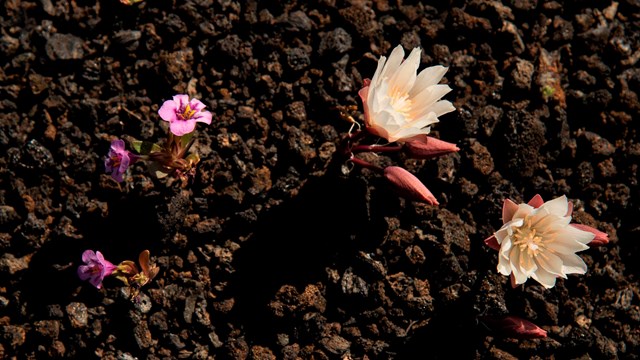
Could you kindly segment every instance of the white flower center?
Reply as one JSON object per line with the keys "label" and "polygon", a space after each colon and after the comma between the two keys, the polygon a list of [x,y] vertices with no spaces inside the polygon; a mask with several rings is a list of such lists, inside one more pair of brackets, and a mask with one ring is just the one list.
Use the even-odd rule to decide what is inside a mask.
{"label": "white flower center", "polygon": [[409,97],[408,93],[396,90],[389,93],[390,100],[390,104],[394,110],[401,114],[407,119],[409,117],[412,105],[412,101]]}
{"label": "white flower center", "polygon": [[519,246],[521,251],[526,251],[529,256],[537,256],[540,251],[544,248],[543,239],[536,231],[536,229],[531,227],[530,221],[528,221],[519,228],[515,230],[513,237],[513,244]]}

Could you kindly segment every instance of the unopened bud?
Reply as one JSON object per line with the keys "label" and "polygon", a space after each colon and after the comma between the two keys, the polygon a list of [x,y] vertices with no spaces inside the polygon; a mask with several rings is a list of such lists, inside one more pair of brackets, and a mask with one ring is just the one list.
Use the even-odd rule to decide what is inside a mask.
{"label": "unopened bud", "polygon": [[595,235],[594,239],[587,244],[591,247],[596,247],[608,244],[609,240],[608,234],[589,226],[581,224],[569,224],[573,227],[583,231],[589,232]]}
{"label": "unopened bud", "polygon": [[547,337],[547,332],[530,321],[514,316],[508,315],[510,316],[496,317],[490,317],[488,316],[480,318],[487,326],[501,335],[508,337],[522,339],[528,339],[543,338]]}
{"label": "unopened bud", "polygon": [[400,196],[410,200],[417,201],[433,205],[437,205],[439,204],[434,196],[418,178],[403,168],[395,166],[391,166],[384,169],[384,176],[394,187]]}
{"label": "unopened bud", "polygon": [[460,150],[455,144],[443,141],[433,137],[425,136],[417,136],[404,143],[403,148],[404,152],[410,157],[416,159],[428,159],[444,155],[449,153],[456,152]]}

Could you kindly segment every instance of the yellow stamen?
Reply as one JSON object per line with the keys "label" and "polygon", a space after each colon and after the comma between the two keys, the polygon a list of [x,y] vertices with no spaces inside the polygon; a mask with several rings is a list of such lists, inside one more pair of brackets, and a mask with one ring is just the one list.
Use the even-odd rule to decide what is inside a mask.
{"label": "yellow stamen", "polygon": [[183,120],[187,120],[192,118],[192,117],[197,111],[191,109],[189,104],[187,104],[182,114],[181,115],[183,119]]}
{"label": "yellow stamen", "polygon": [[536,233],[536,229],[531,227],[531,221],[527,220],[521,227],[516,230],[513,236],[514,241],[513,244],[519,246],[521,251],[526,251],[529,256],[536,256],[542,253],[541,250],[544,248],[543,237]]}

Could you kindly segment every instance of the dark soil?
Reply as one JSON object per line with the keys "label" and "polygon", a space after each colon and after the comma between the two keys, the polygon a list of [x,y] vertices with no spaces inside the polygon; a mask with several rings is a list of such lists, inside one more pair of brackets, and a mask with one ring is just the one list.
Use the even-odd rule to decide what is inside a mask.
{"label": "dark soil", "polygon": [[[640,298],[638,278],[640,249],[639,127],[640,103],[640,3],[636,0],[603,1],[591,0],[431,1],[312,0],[308,1],[150,0],[129,7],[114,0],[4,0],[0,10],[0,353],[4,358],[207,359],[514,359],[637,359],[640,355]],[[445,79],[454,90],[446,96],[459,110],[443,117],[431,134],[461,147],[461,152],[425,162],[396,156],[372,158],[380,164],[403,166],[423,180],[441,204],[435,207],[398,199],[380,176],[365,170],[342,174],[343,157],[335,150],[351,125],[340,118],[337,106],[361,105],[357,93],[364,79],[373,75],[379,57],[398,45],[423,48],[422,67],[439,64],[450,67]],[[608,232],[611,243],[579,253],[590,268],[586,275],[570,277],[548,291],[532,280],[514,290],[496,270],[497,256],[482,241],[500,227],[503,199],[526,201],[538,193],[547,199],[566,194],[576,206],[574,220]],[[165,137],[157,107],[178,92],[199,97],[215,115],[211,126],[198,125],[196,149],[202,158],[194,183],[183,190],[147,175],[143,164],[136,164],[120,186],[105,173],[103,163],[112,137],[130,136],[155,141]],[[78,279],[76,270],[84,249],[100,250],[114,264],[149,249],[161,273],[142,291],[139,303],[130,302],[117,279],[107,279],[101,291]],[[547,339],[513,340],[488,329],[479,318],[507,314],[525,317],[548,331]]]}

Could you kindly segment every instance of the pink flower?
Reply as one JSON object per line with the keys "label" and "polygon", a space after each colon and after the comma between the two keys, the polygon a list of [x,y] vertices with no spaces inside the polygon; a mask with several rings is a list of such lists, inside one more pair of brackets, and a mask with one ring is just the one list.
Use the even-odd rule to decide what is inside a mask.
{"label": "pink flower", "polygon": [[399,195],[409,200],[423,202],[432,205],[438,205],[439,203],[433,195],[421,181],[415,176],[403,168],[396,166],[389,166],[384,169],[384,177],[392,184]]}
{"label": "pink flower", "polygon": [[489,326],[493,330],[502,335],[508,337],[522,339],[528,339],[543,338],[547,337],[547,332],[531,322],[516,316],[510,316],[498,317],[482,317],[481,320]]}
{"label": "pink flower", "polygon": [[104,258],[100,251],[95,252],[91,250],[85,250],[82,255],[82,259],[85,264],[78,267],[77,273],[81,280],[87,280],[99,290],[102,286],[102,282],[105,277],[111,275],[116,268],[112,263],[104,259]]}
{"label": "pink flower", "polygon": [[499,251],[498,272],[511,277],[512,286],[525,283],[528,278],[532,278],[548,289],[555,285],[557,277],[567,278],[566,274],[584,274],[587,270],[586,263],[575,253],[588,249],[588,244],[597,239],[599,245],[609,240],[607,235],[593,228],[584,225],[570,224],[573,207],[564,195],[545,203],[540,195],[536,195],[526,204],[517,204],[508,199],[504,201],[502,215],[504,225],[493,235],[485,240],[485,244],[491,248]]}
{"label": "pink flower", "polygon": [[135,163],[137,156],[136,156],[125,149],[125,144],[123,140],[118,139],[112,141],[108,155],[105,161],[105,168],[107,173],[111,173],[112,178],[119,182],[123,182],[123,176],[130,164],[132,159]]}
{"label": "pink flower", "polygon": [[177,136],[182,136],[192,132],[195,128],[196,122],[202,122],[208,124],[212,122],[212,113],[202,110],[206,107],[201,101],[194,98],[190,100],[188,95],[184,94],[174,95],[172,100],[168,100],[164,102],[158,113],[162,119],[170,123],[170,132]]}

